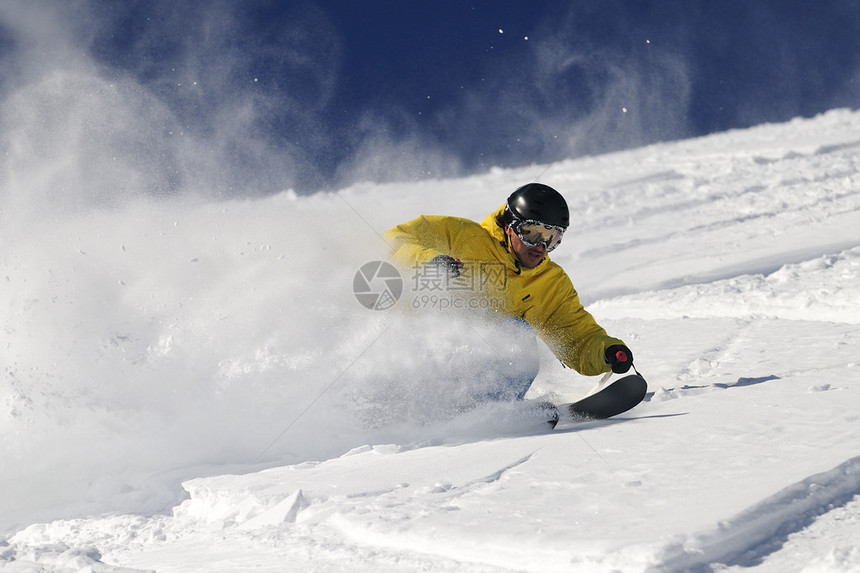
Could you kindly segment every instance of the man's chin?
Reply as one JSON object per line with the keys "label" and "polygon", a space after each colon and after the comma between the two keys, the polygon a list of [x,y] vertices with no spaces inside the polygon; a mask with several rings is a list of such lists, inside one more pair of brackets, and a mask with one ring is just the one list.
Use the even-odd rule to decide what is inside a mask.
{"label": "man's chin", "polygon": [[544,260],[545,256],[541,256],[538,258],[527,257],[525,261],[521,260],[521,265],[527,268],[534,268],[538,266]]}

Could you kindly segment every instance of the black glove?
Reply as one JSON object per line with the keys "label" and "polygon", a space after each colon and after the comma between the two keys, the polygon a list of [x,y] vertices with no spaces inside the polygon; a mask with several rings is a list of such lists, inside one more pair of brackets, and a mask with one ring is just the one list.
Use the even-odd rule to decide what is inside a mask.
{"label": "black glove", "polygon": [[447,255],[439,255],[430,260],[426,265],[436,267],[439,271],[440,275],[444,275],[451,279],[456,278],[460,276],[460,270],[464,264],[459,260]]}
{"label": "black glove", "polygon": [[632,365],[633,359],[633,355],[629,348],[623,345],[612,345],[605,349],[605,362],[610,365],[613,372],[618,374],[627,372]]}

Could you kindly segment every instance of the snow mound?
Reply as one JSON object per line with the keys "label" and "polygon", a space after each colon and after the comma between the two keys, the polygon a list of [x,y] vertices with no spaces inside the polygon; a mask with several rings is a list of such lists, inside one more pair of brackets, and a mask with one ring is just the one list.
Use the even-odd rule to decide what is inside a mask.
{"label": "snow mound", "polygon": [[711,282],[599,301],[591,307],[594,312],[602,316],[615,319],[630,317],[649,319],[668,318],[713,318],[718,317],[761,318],[837,322],[860,324],[860,308],[851,302],[860,300],[860,247],[794,264],[788,264],[769,274],[747,275]]}

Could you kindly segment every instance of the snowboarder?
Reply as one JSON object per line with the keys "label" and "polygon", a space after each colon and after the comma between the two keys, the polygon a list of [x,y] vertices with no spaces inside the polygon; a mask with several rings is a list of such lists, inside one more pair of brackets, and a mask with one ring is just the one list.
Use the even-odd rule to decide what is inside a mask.
{"label": "snowboarder", "polygon": [[[581,305],[578,295],[565,271],[548,257],[548,253],[559,245],[569,224],[569,211],[566,201],[558,191],[544,184],[530,183],[515,190],[503,205],[479,224],[465,218],[424,215],[386,231],[386,237],[392,246],[393,257],[400,263],[444,277],[454,285],[456,281],[481,291],[481,296],[494,298],[493,304],[464,306],[488,308],[529,325],[565,365],[584,375],[592,376],[607,372],[626,373],[632,365],[633,354],[622,340],[611,337]],[[517,376],[507,381],[513,396],[522,399],[537,373],[536,369],[530,376]],[[502,269],[500,276],[492,276],[497,269]]]}

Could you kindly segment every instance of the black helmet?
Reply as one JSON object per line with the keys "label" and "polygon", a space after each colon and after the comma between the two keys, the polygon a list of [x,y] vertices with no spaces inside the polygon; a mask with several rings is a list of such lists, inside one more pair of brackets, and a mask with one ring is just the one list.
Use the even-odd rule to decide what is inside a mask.
{"label": "black helmet", "polygon": [[504,217],[506,224],[510,224],[515,218],[522,221],[531,220],[548,225],[565,229],[569,226],[569,210],[566,202],[562,195],[554,189],[546,185],[538,183],[529,183],[519,188],[510,195],[507,201]]}

